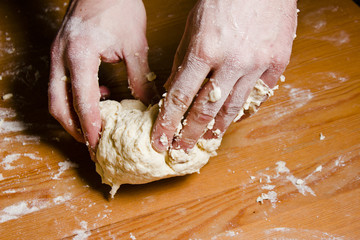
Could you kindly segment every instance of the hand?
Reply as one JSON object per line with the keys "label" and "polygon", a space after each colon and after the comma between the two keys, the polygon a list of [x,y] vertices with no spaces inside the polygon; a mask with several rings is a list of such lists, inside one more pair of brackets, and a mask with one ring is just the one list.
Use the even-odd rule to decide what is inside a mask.
{"label": "hand", "polygon": [[[270,87],[274,87],[277,81],[288,64],[297,23],[297,9],[295,0],[275,0],[271,1],[261,0],[199,0],[189,15],[185,31],[177,51],[174,61],[171,75],[165,85],[168,92],[155,123],[152,133],[152,144],[154,149],[160,152],[164,151],[169,147],[167,142],[174,148],[187,150],[192,148],[200,137],[208,138],[221,137],[239,112],[259,77]],[[185,113],[186,121],[179,136],[174,139],[174,134]],[[211,119],[215,119],[214,129],[216,134],[209,130],[206,132],[207,126]],[[221,90],[221,94],[217,98],[208,98],[212,91]],[[204,79],[208,76],[211,80],[204,84]]]}
{"label": "hand", "polygon": [[[75,139],[88,145],[93,161],[101,127],[101,123],[99,107],[99,102],[101,89],[98,83],[98,70],[101,61],[112,63],[124,60],[127,68],[129,85],[134,96],[147,104],[154,95],[154,85],[146,79],[146,75],[150,72],[147,57],[148,46],[145,34],[146,30],[146,13],[141,0],[74,0],[70,6],[51,49],[51,65],[49,89],[49,111]],[[65,77],[68,73],[71,79]]]}

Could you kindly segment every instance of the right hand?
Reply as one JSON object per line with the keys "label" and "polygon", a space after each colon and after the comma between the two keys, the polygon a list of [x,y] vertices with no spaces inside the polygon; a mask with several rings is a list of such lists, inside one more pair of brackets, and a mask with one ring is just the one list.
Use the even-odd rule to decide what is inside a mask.
{"label": "right hand", "polygon": [[154,96],[155,88],[153,83],[147,80],[146,75],[150,72],[147,57],[148,47],[145,34],[146,30],[146,13],[141,0],[73,0],[70,6],[59,31],[52,45],[51,52],[51,60],[50,79],[48,92],[49,96],[49,111],[75,139],[87,144],[91,157],[95,161],[95,153],[101,129],[101,122],[99,106],[100,92],[98,81],[98,70],[101,61],[112,63],[124,60],[127,70],[129,85],[133,95],[145,103],[149,103]]}

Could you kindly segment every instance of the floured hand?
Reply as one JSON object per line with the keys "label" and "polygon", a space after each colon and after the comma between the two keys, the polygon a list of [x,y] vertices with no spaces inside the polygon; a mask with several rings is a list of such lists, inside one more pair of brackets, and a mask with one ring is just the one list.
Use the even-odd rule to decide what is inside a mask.
{"label": "floured hand", "polygon": [[[289,61],[292,45],[297,23],[297,9],[295,0],[276,0],[272,1],[258,0],[199,0],[189,15],[185,31],[179,46],[174,60],[172,72],[165,86],[168,92],[154,126],[152,134],[152,146],[159,152],[164,151],[170,146],[176,149],[180,148],[186,150],[192,148],[200,137],[208,138],[221,137],[239,112],[258,79],[262,79],[269,87],[273,88]],[[183,117],[187,119],[180,133],[174,138],[177,129]],[[208,124],[215,120],[212,130],[207,130]],[[204,82],[205,77],[210,77],[210,81]]]}
{"label": "floured hand", "polygon": [[51,67],[49,89],[49,109],[51,113],[74,138],[87,144],[93,159],[96,146],[98,142],[101,125],[99,102],[101,90],[98,83],[98,70],[101,61],[112,63],[124,60],[126,65],[130,87],[134,96],[145,103],[149,103],[154,94],[154,85],[146,79],[146,75],[150,72],[147,57],[148,46],[145,34],[146,28],[146,13],[141,0],[104,0],[100,1],[94,0],[73,0],[70,6],[51,49]]}

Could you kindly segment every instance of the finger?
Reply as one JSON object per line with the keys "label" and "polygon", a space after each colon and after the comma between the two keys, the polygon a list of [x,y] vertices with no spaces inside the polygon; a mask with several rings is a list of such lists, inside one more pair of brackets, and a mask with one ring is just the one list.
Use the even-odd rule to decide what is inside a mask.
{"label": "finger", "polygon": [[208,125],[215,117],[223,105],[235,84],[242,74],[242,73],[234,71],[229,71],[225,68],[215,71],[210,79],[200,91],[189,111],[189,112],[186,118],[186,124],[183,128],[180,134],[180,137],[173,142],[173,146],[176,150],[180,148],[186,150],[193,148],[197,141],[204,133]]}
{"label": "finger", "polygon": [[110,89],[105,86],[100,86],[99,88],[100,94],[100,98],[101,100],[105,100],[109,98],[111,94]]}
{"label": "finger", "polygon": [[168,91],[169,88],[177,72],[181,70],[182,66],[180,65],[184,62],[184,58],[188,48],[191,37],[191,35],[187,32],[191,32],[187,29],[189,26],[187,23],[184,33],[175,54],[173,63],[171,73],[168,79],[164,85],[164,88]]}
{"label": "finger", "polygon": [[99,139],[99,135],[101,128],[101,122],[99,106],[100,93],[98,81],[99,56],[78,47],[73,50],[77,52],[75,55],[71,48],[70,49],[68,55],[69,68],[72,81],[73,105],[79,119],[86,143],[89,149],[92,159],[95,160],[95,150]]}
{"label": "finger", "polygon": [[261,74],[261,72],[254,72],[256,73],[249,74],[240,78],[236,83],[231,93],[227,98],[220,110],[217,114],[215,118],[215,122],[213,128],[208,130],[204,135],[203,138],[207,139],[216,138],[222,137],[225,132],[237,116],[242,113],[243,106],[250,94]]}
{"label": "finger", "polygon": [[48,96],[49,110],[52,116],[62,125],[65,130],[73,136],[76,140],[80,142],[84,142],[84,139],[81,133],[80,126],[76,115],[72,109],[72,98],[70,88],[70,80],[66,76],[65,66],[64,65],[63,60],[59,55],[58,50],[53,45],[52,49],[51,60],[50,73],[50,77],[48,91]]}
{"label": "finger", "polygon": [[144,104],[151,104],[153,97],[158,97],[154,80],[155,80],[156,76],[152,71],[151,73],[148,63],[148,46],[145,38],[138,43],[134,46],[127,47],[124,58],[127,70],[129,85],[130,88],[134,97],[141,100]]}
{"label": "finger", "polygon": [[183,68],[177,72],[167,94],[153,128],[152,133],[152,145],[155,150],[159,152],[162,152],[166,150],[173,139],[176,129],[185,113],[189,107],[202,84],[210,69],[208,65],[202,62],[194,60],[193,58],[189,58],[182,64]]}
{"label": "finger", "polygon": [[284,67],[280,67],[276,68],[273,67],[268,69],[264,72],[260,78],[261,79],[271,88],[273,88],[275,87],[277,83],[280,78],[280,77],[285,69],[285,65]]}

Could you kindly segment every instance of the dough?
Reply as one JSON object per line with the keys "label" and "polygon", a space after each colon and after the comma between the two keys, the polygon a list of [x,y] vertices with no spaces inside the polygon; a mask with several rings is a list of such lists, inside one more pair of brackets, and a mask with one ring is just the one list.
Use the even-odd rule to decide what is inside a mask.
{"label": "dough", "polygon": [[110,194],[114,196],[121,184],[129,183],[132,184],[141,184],[150,182],[165,178],[190,174],[196,172],[207,163],[209,158],[216,155],[216,150],[221,143],[221,139],[204,140],[204,139],[199,140],[197,144],[188,154],[181,150],[174,150],[172,149],[167,152],[161,153],[156,152],[151,146],[150,139],[151,130],[158,113],[158,104],[147,108],[139,100],[124,100],[120,103],[115,101],[109,101],[100,102],[102,125],[102,132],[98,147],[96,156],[97,160],[96,167],[96,171],[102,176],[102,181],[112,187]]}
{"label": "dough", "polygon": [[[120,103],[115,101],[107,101],[100,102],[100,106],[102,123],[102,131],[96,155],[97,160],[96,167],[96,171],[100,174],[102,181],[112,187],[110,193],[113,198],[121,184],[141,184],[150,182],[165,178],[184,175],[199,172],[200,168],[206,164],[211,156],[215,156],[217,148],[220,146],[221,138],[208,140],[200,139],[194,148],[187,153],[182,150],[171,149],[163,153],[158,153],[151,147],[150,136],[152,128],[158,114],[159,105],[147,107],[137,100],[124,100]],[[249,98],[245,107],[256,105],[260,105],[259,99],[272,95],[272,90],[259,80]],[[243,113],[244,109],[240,112]]]}

